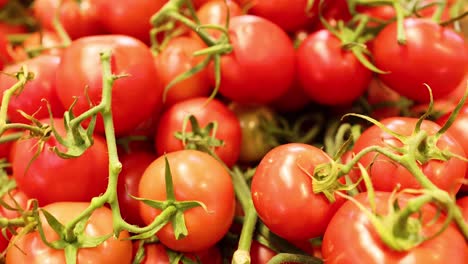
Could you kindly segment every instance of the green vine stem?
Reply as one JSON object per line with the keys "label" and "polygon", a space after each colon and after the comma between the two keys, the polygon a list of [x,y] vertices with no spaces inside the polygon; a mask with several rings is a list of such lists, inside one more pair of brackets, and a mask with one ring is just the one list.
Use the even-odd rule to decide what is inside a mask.
{"label": "green vine stem", "polygon": [[283,253],[279,253],[269,260],[267,264],[273,264],[292,263],[313,264],[320,264],[324,263],[323,261],[317,258],[310,256],[303,255],[297,254]]}

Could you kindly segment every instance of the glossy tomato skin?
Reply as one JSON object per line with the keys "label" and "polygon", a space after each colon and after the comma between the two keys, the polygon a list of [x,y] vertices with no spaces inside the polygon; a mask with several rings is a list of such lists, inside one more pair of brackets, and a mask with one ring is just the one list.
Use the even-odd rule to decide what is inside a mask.
{"label": "glossy tomato skin", "polygon": [[[205,24],[225,26],[228,12],[229,11],[229,18],[242,15],[242,11],[240,6],[234,1],[230,0],[225,1],[223,0],[211,0],[201,5],[197,12],[197,16],[200,20],[200,24],[205,25]],[[207,30],[213,37],[219,37],[222,33],[218,30],[211,30]],[[191,36],[198,36],[195,32],[191,31]]]}
{"label": "glossy tomato skin", "polygon": [[297,66],[299,80],[304,90],[312,100],[321,104],[330,105],[339,105],[351,103],[363,94],[371,80],[372,76],[371,71],[364,67],[354,55],[351,51],[342,50],[341,41],[328,30],[320,30],[310,35],[303,41],[297,51]]}
{"label": "glossy tomato skin", "polygon": [[117,188],[119,205],[123,219],[132,224],[143,226],[144,224],[139,212],[139,202],[128,195],[138,196],[138,188],[141,177],[148,166],[156,159],[156,155],[150,152],[140,151],[123,154],[120,158],[122,165],[122,170],[119,175]]}
{"label": "glossy tomato skin", "polygon": [[431,87],[434,99],[438,99],[454,90],[463,79],[468,69],[468,49],[463,37],[449,28],[440,26],[431,20],[427,19],[410,18],[404,20],[404,27],[407,41],[405,45],[399,45],[396,40],[397,23],[392,23],[385,27],[377,36],[373,42],[373,55],[376,67],[391,73],[378,76],[382,81],[391,88],[402,95],[418,102],[429,102],[429,94],[424,83]]}
{"label": "glossy tomato skin", "polygon": [[[11,122],[30,123],[30,121],[21,115],[17,110],[21,110],[30,115],[34,114],[34,118],[41,119],[49,117],[46,103],[49,103],[54,117],[61,117],[65,111],[58,97],[55,82],[55,76],[60,63],[60,57],[49,55],[42,55],[23,62],[14,64],[9,66],[4,69],[5,72],[13,74],[21,70],[21,67],[26,66],[28,71],[34,74],[34,79],[26,83],[23,90],[19,96],[15,96],[11,98],[8,109],[8,117]],[[2,93],[18,82],[17,78],[3,74],[0,77],[0,90]]]}
{"label": "glossy tomato skin", "polygon": [[[59,144],[53,135],[46,141],[43,149],[35,159],[34,156],[37,150],[38,140],[34,138],[21,140],[16,142],[11,154],[13,174],[19,188],[23,191],[30,197],[36,198],[41,206],[55,202],[66,201],[89,201],[90,199],[103,193],[106,189],[108,178],[108,157],[105,139],[98,135],[94,135],[94,143],[82,156],[71,159],[65,159],[61,158],[50,149],[56,146],[63,152],[66,148]],[[54,126],[58,133],[63,137],[65,136],[65,130],[63,124],[63,119],[54,119]],[[50,120],[42,120],[44,124]],[[25,136],[29,135],[27,131]]]}
{"label": "glossy tomato skin", "polygon": [[270,259],[274,257],[277,253],[271,249],[261,244],[255,240],[252,240],[251,248],[250,250],[251,264],[267,264]]}
{"label": "glossy tomato skin", "polygon": [[[144,245],[145,249],[145,256],[140,264],[169,264],[170,262],[167,250],[169,250],[162,244],[158,243],[156,244],[148,244]],[[215,247],[213,247],[201,252],[193,253],[185,253],[184,257],[202,264],[222,264],[222,257],[219,250]],[[180,264],[184,261],[179,261]]]}
{"label": "glossy tomato skin", "polygon": [[[15,189],[4,195],[3,194],[2,201],[12,208],[25,210],[29,208],[27,208],[28,198],[24,192],[17,190],[19,189]],[[21,216],[20,212],[15,210],[10,210],[0,205],[0,217],[11,219],[16,218]],[[11,238],[11,234],[7,230],[7,234],[8,240],[3,234],[0,234],[0,253],[4,251],[7,248],[9,241],[8,239]]]}
{"label": "glossy tomato skin", "polygon": [[[227,232],[233,220],[235,207],[234,189],[228,171],[215,159],[206,153],[194,150],[182,150],[166,154],[171,169],[174,186],[175,198],[180,201],[189,200],[200,201],[206,205],[208,213],[202,207],[197,207],[184,212],[185,222],[189,235],[177,241],[174,235],[172,224],[167,224],[156,234],[164,245],[173,250],[187,252],[195,252],[205,250],[215,245]],[[164,157],[162,156],[151,163],[142,176],[139,187],[139,197],[155,200],[166,200],[165,181],[165,166]],[[140,212],[145,223],[149,224],[161,212],[141,203]]]}
{"label": "glossy tomato skin", "polygon": [[55,13],[59,8],[59,19],[68,35],[73,39],[86,36],[101,34],[105,32],[99,22],[99,18],[103,13],[99,13],[93,0],[83,0],[79,1],[69,0],[35,0],[33,6],[33,12],[35,17],[43,28],[54,31],[53,21]]}
{"label": "glossy tomato skin", "polygon": [[229,30],[231,43],[233,47],[233,52],[223,56],[221,60],[221,77],[220,94],[231,100],[242,103],[257,104],[267,104],[279,98],[292,84],[294,80],[295,63],[294,58],[294,48],[292,42],[288,36],[283,30],[273,23],[265,19],[256,16],[248,15],[244,15],[231,18]]}
{"label": "glossy tomato skin", "polygon": [[[215,137],[224,141],[224,145],[219,147],[215,148],[215,152],[222,161],[229,167],[233,166],[237,161],[239,157],[242,139],[242,132],[239,121],[235,114],[225,105],[221,101],[214,99],[208,103],[208,97],[197,97],[177,103],[165,111],[161,116],[155,137],[155,148],[158,155],[184,149],[183,142],[173,135],[177,132],[183,132],[183,128],[184,120],[191,114],[195,116],[201,128],[205,127],[211,122],[217,122],[218,125]],[[189,122],[187,123],[186,132],[193,131]]]}
{"label": "glossy tomato skin", "polygon": [[[206,47],[204,43],[197,39],[185,36],[177,37],[170,40],[167,45],[155,59],[156,66],[159,77],[165,88],[172,81],[181,74],[191,69],[201,62],[207,57],[203,56],[192,56],[193,53]],[[166,108],[178,102],[191,98],[202,96],[208,96],[211,92],[212,88],[208,76],[209,72],[207,67],[189,78],[175,84],[168,91],[164,103],[164,107]]]}
{"label": "glossy tomato skin", "polygon": [[150,20],[151,16],[157,12],[168,0],[136,0],[132,1],[122,0],[116,0],[111,2],[106,0],[94,0],[97,9],[100,14],[106,14],[100,16],[100,22],[107,31],[113,34],[121,34],[134,37],[146,43],[149,43],[150,37],[149,33],[151,28]]}
{"label": "glossy tomato skin", "polygon": [[[468,155],[468,142],[466,139],[466,131],[468,131],[468,105],[464,105],[454,121],[448,130],[448,133],[450,133],[460,145],[463,148],[465,155]],[[451,112],[441,117],[436,121],[439,125],[443,126],[448,120]],[[461,188],[466,191],[468,189],[468,185],[463,184]],[[465,179],[468,180],[468,169],[465,175]]]}
{"label": "glossy tomato skin", "polygon": [[[403,263],[440,263],[441,259],[450,263],[465,263],[468,258],[468,247],[462,235],[454,225],[449,226],[443,233],[436,237],[407,252],[400,253],[389,249],[378,236],[365,213],[350,201],[348,201],[341,207],[332,219],[325,233],[322,246],[323,259],[328,263],[339,264],[361,264],[386,263],[390,264]],[[441,217],[433,226],[428,223],[435,215],[436,211],[434,207],[428,206],[423,207],[423,233],[427,236],[436,232],[441,226],[443,220]],[[390,193],[376,192],[376,206],[378,214],[386,214],[387,212]],[[356,200],[370,209],[367,193],[361,193],[354,197]],[[402,200],[399,205],[404,206],[407,200]]]}
{"label": "glossy tomato skin", "polygon": [[337,202],[330,203],[323,194],[315,194],[312,189],[312,182],[311,175],[316,165],[330,162],[331,158],[321,150],[313,146],[299,143],[291,143],[276,147],[266,154],[258,166],[252,180],[251,190],[253,202],[260,218],[272,232],[288,240],[305,240],[322,235],[330,219],[344,201],[337,197]]}
{"label": "glossy tomato skin", "polygon": [[287,31],[292,32],[302,29],[313,23],[318,17],[318,8],[319,2],[315,2],[313,7],[308,14],[306,11],[307,5],[307,0],[298,0],[294,1],[282,0],[258,0],[249,2],[253,6],[249,9],[249,13],[255,15],[262,17],[271,21]]}
{"label": "glossy tomato skin", "polygon": [[[6,255],[6,264],[29,263],[33,264],[48,263],[65,264],[64,250],[55,250],[44,244],[41,239],[37,230],[20,237],[16,241],[15,246],[10,247]],[[78,251],[77,263],[115,263],[130,264],[132,256],[132,245],[131,241],[127,239],[130,234],[126,231],[122,231],[118,238],[111,237],[96,248],[83,248]],[[112,213],[110,209],[106,207],[101,207],[94,211],[86,224],[85,230],[85,234],[91,237],[97,237],[107,235],[113,233],[112,222]],[[71,221],[90,205],[86,202],[62,202],[58,203],[54,203],[44,207],[43,209],[55,216],[59,222],[65,224]],[[48,224],[44,216],[41,214],[42,225],[44,230],[45,235],[48,241],[58,240],[58,236]]]}
{"label": "glossy tomato skin", "polygon": [[[74,100],[75,95],[79,97],[74,109],[75,116],[89,109],[89,104],[85,95],[85,86],[90,99],[94,105],[99,104],[102,96],[102,70],[99,53],[110,49],[112,53],[112,72],[117,75],[122,74],[128,74],[128,76],[115,81],[112,90],[112,111],[115,129],[115,133],[120,136],[132,130],[139,124],[150,117],[155,109],[162,101],[162,85],[158,79],[153,57],[149,48],[142,42],[134,38],[121,35],[100,35],[81,38],[75,41],[64,51],[57,75],[57,93],[64,107],[68,108]],[[104,132],[103,121],[99,115],[95,131]]]}
{"label": "glossy tomato skin", "polygon": [[[419,188],[421,187],[415,178],[409,171],[399,164],[392,162],[386,157],[382,155],[376,156],[376,152],[370,152],[360,159],[360,163],[365,167],[372,165],[369,171],[369,175],[375,190],[391,192],[400,183],[401,189],[408,188]],[[456,158],[452,158],[444,162],[435,160],[431,160],[420,166],[427,178],[440,188],[451,193],[455,193],[459,190],[466,171],[466,163]],[[381,129],[374,125],[364,131],[354,145],[353,150],[355,154],[367,147],[372,146],[383,146],[388,145],[401,147],[402,143],[392,136],[386,133]],[[410,135],[413,131],[417,121],[417,118],[399,117],[392,117],[379,121],[385,126],[391,130],[401,135],[406,136]],[[437,147],[443,150],[447,150],[463,157],[465,156],[463,149],[454,137],[446,133],[437,142]],[[425,131],[430,135],[435,134],[441,127],[430,120],[424,120],[420,128]]]}

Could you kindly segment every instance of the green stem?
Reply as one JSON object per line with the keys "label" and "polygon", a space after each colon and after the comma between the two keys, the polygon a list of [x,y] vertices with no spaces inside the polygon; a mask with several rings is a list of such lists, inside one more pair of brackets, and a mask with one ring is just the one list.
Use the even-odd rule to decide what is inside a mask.
{"label": "green stem", "polygon": [[216,44],[216,41],[202,28],[197,24],[191,20],[177,12],[171,12],[167,14],[167,15],[173,18],[182,23],[188,27],[196,33],[208,46],[212,46]]}
{"label": "green stem", "polygon": [[397,33],[397,39],[398,43],[402,45],[406,44],[406,39],[404,25],[404,20],[405,16],[404,11],[399,1],[395,1],[392,3],[396,13]]}
{"label": "green stem", "polygon": [[447,5],[447,0],[439,0],[437,6],[436,10],[433,15],[431,19],[437,23],[440,23],[443,13]]}
{"label": "green stem", "polygon": [[315,264],[320,264],[324,263],[322,260],[312,256],[303,255],[286,253],[281,253],[274,256],[274,257],[269,260],[267,264],[273,264],[292,263]]}
{"label": "green stem", "polygon": [[[10,219],[5,217],[0,217],[0,228],[13,227],[22,227],[26,225],[26,223],[23,217]],[[0,235],[2,235],[1,233]]]}
{"label": "green stem", "polygon": [[232,261],[233,264],[246,264],[250,263],[250,249],[254,232],[258,217],[256,211],[252,202],[250,200],[250,204],[245,212],[245,215],[241,233],[237,250],[234,253]]}

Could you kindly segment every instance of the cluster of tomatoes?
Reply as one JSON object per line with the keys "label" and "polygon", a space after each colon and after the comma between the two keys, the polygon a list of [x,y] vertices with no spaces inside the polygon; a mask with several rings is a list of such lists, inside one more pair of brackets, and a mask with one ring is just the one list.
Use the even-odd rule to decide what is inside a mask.
{"label": "cluster of tomatoes", "polygon": [[468,106],[464,106],[468,83],[468,46],[460,28],[465,26],[466,7],[462,1],[268,0],[36,0],[32,1],[0,0],[0,89],[2,96],[0,115],[0,263],[222,263],[227,260],[236,263],[468,263],[468,185],[467,154]]}

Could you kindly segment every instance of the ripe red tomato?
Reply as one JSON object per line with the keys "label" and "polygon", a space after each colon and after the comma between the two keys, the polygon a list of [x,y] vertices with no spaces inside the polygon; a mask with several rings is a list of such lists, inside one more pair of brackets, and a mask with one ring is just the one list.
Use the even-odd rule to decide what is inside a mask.
{"label": "ripe red tomato", "polygon": [[379,104],[392,103],[396,103],[401,100],[401,96],[397,93],[384,84],[377,78],[373,78],[370,83],[367,89],[366,98],[369,104],[376,109],[372,111],[371,116],[379,120],[384,118],[398,116],[400,115],[400,109],[396,106],[386,106],[380,107]]}
{"label": "ripe red tomato", "polygon": [[[230,175],[226,169],[215,159],[206,153],[194,150],[182,150],[166,154],[171,169],[175,194],[175,198],[179,201],[194,200],[202,202],[206,205],[208,212],[200,207],[193,208],[184,212],[185,223],[189,234],[181,239],[177,240],[174,235],[172,224],[167,224],[156,235],[164,245],[173,250],[187,252],[195,252],[207,249],[215,245],[227,232],[233,220],[235,207],[234,191]],[[148,166],[142,177],[139,186],[139,197],[162,201],[166,200],[165,179],[165,162],[164,157],[160,157]],[[145,224],[151,223],[155,217],[159,215],[160,211],[141,203],[140,212]]]}
{"label": "ripe red tomato", "polygon": [[267,264],[270,259],[274,257],[277,253],[271,249],[261,244],[255,240],[252,240],[252,242],[250,250],[250,255],[251,259],[250,263],[253,264]]}
{"label": "ripe red tomato", "polygon": [[[4,194],[2,198],[1,197],[2,201],[8,205],[13,208],[22,209],[27,210],[28,197],[22,192],[17,189],[13,189],[9,194]],[[0,217],[4,217],[10,219],[16,218],[21,216],[20,211],[10,210],[1,206],[0,207]],[[7,247],[9,242],[8,238],[11,238],[11,233],[7,231],[8,240],[1,232],[0,235],[0,253],[4,251]]]}
{"label": "ripe red tomato", "polygon": [[246,1],[251,7],[249,13],[268,19],[282,28],[287,31],[292,32],[302,29],[314,22],[318,17],[318,11],[319,1],[315,1],[313,6],[309,13],[306,12],[308,1],[306,0],[298,0],[294,1],[282,0],[257,0],[253,1]]}
{"label": "ripe red tomato", "polygon": [[[225,105],[221,102],[215,99],[207,103],[208,98],[204,97],[198,97],[177,103],[165,111],[160,118],[158,127],[156,131],[155,140],[155,148],[158,155],[162,155],[166,153],[184,149],[183,142],[173,135],[177,132],[183,132],[183,124],[185,119],[190,115],[194,115],[202,129],[211,122],[217,122],[218,125],[215,137],[220,140],[224,140],[224,145],[215,148],[215,152],[222,161],[229,167],[233,166],[237,161],[239,157],[242,139],[242,132],[239,121],[235,114]],[[185,132],[191,132],[192,128],[189,122],[186,128]]]}
{"label": "ripe red tomato", "polygon": [[[65,255],[63,250],[55,250],[44,244],[41,239],[38,231],[34,231],[17,238],[15,245],[9,248],[6,255],[6,264],[29,263],[50,263],[65,264]],[[126,231],[122,231],[118,238],[111,237],[98,246],[89,248],[82,248],[78,250],[77,263],[115,263],[130,264],[132,256],[132,245],[131,241],[127,239],[130,234]],[[106,207],[101,207],[94,211],[86,224],[84,233],[88,236],[93,237],[97,237],[107,235],[113,233],[112,217],[112,213],[110,209]],[[68,202],[54,203],[42,208],[52,214],[60,223],[65,224],[77,217],[83,210],[89,206],[89,203]],[[45,217],[41,213],[41,221],[47,241],[54,241],[60,238],[46,221]]]}
{"label": "ripe red tomato", "polygon": [[131,152],[122,156],[120,160],[122,164],[122,170],[119,174],[117,192],[118,194],[119,206],[123,219],[132,224],[143,226],[144,224],[139,212],[139,202],[128,195],[138,196],[138,188],[141,177],[148,166],[156,159],[156,155],[149,152],[140,151],[136,152]]}
{"label": "ripe red tomato", "polygon": [[[368,216],[352,202],[348,201],[341,207],[332,219],[328,226],[323,239],[322,250],[323,258],[327,260],[327,263],[357,263],[361,264],[382,263],[392,264],[409,262],[412,263],[439,263],[442,259],[448,263],[465,263],[468,258],[468,247],[464,238],[455,225],[451,225],[443,232],[439,235],[406,252],[399,252],[392,250],[380,239],[369,220]],[[440,218],[433,224],[428,223],[435,217],[436,211],[434,207],[428,205],[422,208],[422,220],[423,224],[422,231],[425,236],[429,237],[439,230],[443,221],[443,217]],[[375,198],[376,210],[379,215],[384,215],[388,213],[390,193],[377,192]],[[367,193],[361,193],[354,197],[359,202],[370,209]],[[402,198],[398,200],[401,207],[405,205],[409,198]]]}
{"label": "ripe red tomato", "polygon": [[457,200],[457,205],[461,208],[463,216],[465,220],[465,222],[468,222],[468,196],[466,196]]}
{"label": "ripe red tomato", "polygon": [[94,0],[94,3],[99,14],[106,14],[100,16],[100,22],[107,31],[114,34],[121,34],[134,37],[146,43],[149,43],[150,37],[150,30],[152,26],[149,22],[152,15],[156,13],[168,0],[136,0],[132,1],[124,0],[116,0],[111,2],[107,0]]}
{"label": "ripe red tomato", "polygon": [[[235,2],[231,0],[223,1],[225,0],[213,0],[205,3],[197,10],[197,16],[199,20],[201,25],[216,25],[225,26],[226,23],[227,13],[229,11],[229,18],[242,15],[242,11],[240,6]],[[219,30],[210,30],[206,30],[213,36],[217,38],[222,34]],[[195,32],[191,31],[191,36],[198,36]]]}
{"label": "ripe red tomato", "polygon": [[[468,142],[466,139],[466,131],[468,131],[468,105],[465,105],[460,111],[456,118],[454,122],[448,130],[448,131],[457,141],[463,149],[465,154],[468,155]],[[451,113],[447,113],[447,114],[439,118],[436,122],[440,125],[444,125],[447,121]],[[468,185],[462,185],[462,190],[468,190]],[[465,179],[468,180],[468,169],[465,175]]]}
{"label": "ripe red tomato", "polygon": [[[54,30],[53,21],[55,14],[59,8],[59,19],[70,38],[75,39],[86,36],[102,34],[104,31],[99,21],[99,17],[105,13],[100,13],[93,1],[94,0],[82,0],[78,1],[70,0],[35,0],[33,6],[33,11],[34,15],[43,28],[53,31]],[[105,14],[109,14],[108,10]]]}
{"label": "ripe red tomato", "polygon": [[[363,6],[361,5],[356,7],[356,9],[359,13],[367,15],[372,18],[378,19],[384,21],[389,21],[395,17],[396,15],[394,7],[390,5],[372,6]],[[369,25],[375,25],[372,21]]]}
{"label": "ripe red tomato", "polygon": [[[65,147],[59,144],[56,138],[52,136],[45,142],[44,147],[40,154],[35,158],[38,147],[38,140],[34,138],[26,139],[17,141],[11,153],[13,175],[20,189],[25,192],[28,196],[37,199],[41,206],[54,202],[65,201],[88,201],[92,198],[101,194],[106,190],[108,175],[108,155],[105,140],[98,135],[94,135],[94,144],[80,157],[69,159],[63,159],[53,152],[51,148],[56,146],[61,151],[66,151]],[[54,119],[54,125],[56,130],[62,137],[65,136],[65,129],[63,123],[63,119]],[[50,120],[42,120],[44,124]],[[25,136],[30,135],[26,131]]]}
{"label": "ripe red tomato", "polygon": [[[6,158],[4,159],[9,160],[12,147],[13,147],[14,141],[10,141],[0,144],[0,159]],[[6,130],[0,137],[0,139],[1,139],[7,136],[15,133],[19,131],[10,130]]]}
{"label": "ripe red tomato", "polygon": [[295,67],[294,54],[294,48],[292,42],[284,31],[272,22],[262,18],[250,15],[244,15],[231,18],[229,30],[231,43],[233,47],[233,52],[223,56],[221,60],[221,83],[219,93],[231,100],[242,103],[257,104],[265,104],[274,101],[284,94],[294,81],[294,71]]}
{"label": "ripe red tomato", "polygon": [[[23,117],[17,110],[21,110],[30,115],[34,114],[34,118],[41,119],[49,117],[48,109],[45,102],[41,100],[45,99],[50,104],[52,111],[54,117],[62,117],[65,111],[57,95],[55,78],[60,62],[60,57],[49,55],[42,55],[31,59],[5,67],[4,71],[8,73],[15,73],[19,71],[21,67],[26,66],[29,72],[34,73],[34,79],[27,82],[24,88],[20,94],[11,98],[8,110],[8,117],[11,122],[30,123],[30,121]],[[0,90],[2,93],[19,81],[16,78],[5,74],[0,74]]]}
{"label": "ripe red tomato", "polygon": [[29,57],[27,53],[26,54],[26,49],[37,48],[41,46],[44,47],[49,48],[41,52],[41,54],[44,54],[60,56],[64,49],[58,48],[50,48],[56,46],[61,44],[61,40],[59,36],[53,31],[45,30],[41,32],[35,32],[30,34],[21,45],[13,47],[12,52],[12,56],[16,62],[27,60]]}
{"label": "ripe red tomato", "polygon": [[[116,80],[112,88],[112,111],[115,129],[115,133],[120,136],[132,130],[142,122],[150,117],[155,109],[162,103],[161,96],[163,87],[158,79],[153,57],[151,51],[145,44],[134,38],[121,35],[102,35],[81,38],[75,41],[64,51],[57,75],[57,93],[63,105],[68,108],[75,99],[75,95],[79,97],[74,109],[75,116],[89,109],[89,104],[85,94],[85,89],[94,105],[99,104],[102,96],[102,70],[99,53],[109,49],[112,51],[112,74],[127,74],[129,76]],[[104,131],[103,123],[99,116],[96,129],[99,133]]]}
{"label": "ripe red tomato", "polygon": [[[172,81],[181,74],[191,69],[205,59],[205,56],[193,56],[193,53],[206,47],[204,43],[197,39],[189,37],[183,36],[171,39],[167,45],[155,59],[156,66],[159,78],[165,87]],[[202,96],[208,96],[212,90],[211,84],[209,82],[209,70],[206,68],[187,79],[172,86],[168,92],[164,104],[166,108],[178,102],[191,98]]]}
{"label": "ripe red tomato", "polygon": [[349,104],[363,94],[371,80],[372,74],[370,70],[363,66],[351,51],[343,50],[340,40],[327,30],[321,30],[311,34],[302,42],[297,51],[298,78],[304,90],[312,100],[321,104],[332,105]]}
{"label": "ripe red tomato", "polygon": [[[401,189],[410,188],[420,188],[420,185],[414,176],[405,168],[401,165],[390,160],[385,156],[371,152],[360,159],[360,162],[365,168],[370,167],[369,172],[370,177],[375,190],[391,192],[400,183]],[[460,188],[461,182],[465,176],[466,167],[466,163],[456,158],[452,158],[447,161],[441,161],[433,159],[419,166],[430,181],[440,188],[451,193],[456,193]],[[353,148],[353,152],[357,153],[369,146],[392,146],[401,147],[402,143],[398,140],[375,125],[364,131],[356,142]],[[418,119],[414,118],[400,117],[392,117],[379,121],[385,126],[396,133],[405,136],[411,135]],[[453,136],[447,133],[437,140],[437,146],[439,149],[446,150],[461,156],[465,156],[463,149]],[[440,129],[440,125],[428,120],[424,120],[420,129],[426,131],[429,135],[433,135]]]}
{"label": "ripe red tomato", "polygon": [[438,99],[456,89],[468,70],[468,49],[463,37],[448,27],[442,27],[433,21],[428,19],[409,18],[404,20],[404,26],[406,38],[406,45],[399,45],[396,39],[397,26],[395,22],[388,25],[379,33],[373,42],[373,56],[377,67],[390,73],[378,76],[382,81],[391,88],[402,95],[418,102],[429,102],[429,95],[425,83],[431,87],[434,99]]}
{"label": "ripe red tomato", "polygon": [[[158,244],[144,244],[145,251],[145,255],[144,259],[139,264],[169,264],[170,262],[167,250],[168,250],[163,244],[158,243]],[[184,257],[202,264],[222,264],[222,257],[219,249],[215,247],[212,247],[207,250],[201,252],[193,253],[185,253]],[[183,260],[178,263],[183,264]],[[134,244],[137,245],[138,242]]]}
{"label": "ripe red tomato", "polygon": [[304,240],[320,236],[324,233],[330,219],[342,203],[343,199],[337,197],[337,201],[333,203],[329,202],[323,194],[317,194],[313,193],[311,175],[317,165],[330,162],[331,158],[320,149],[310,145],[297,143],[291,143],[276,147],[266,154],[258,166],[252,180],[251,190],[253,202],[260,218],[272,232],[288,240]]}

